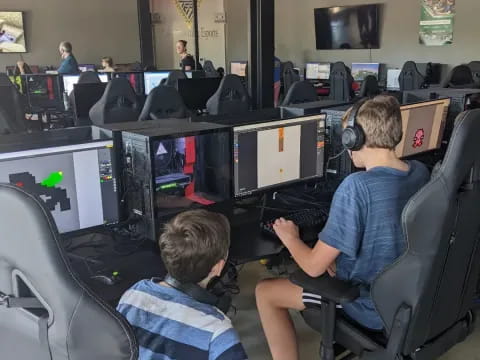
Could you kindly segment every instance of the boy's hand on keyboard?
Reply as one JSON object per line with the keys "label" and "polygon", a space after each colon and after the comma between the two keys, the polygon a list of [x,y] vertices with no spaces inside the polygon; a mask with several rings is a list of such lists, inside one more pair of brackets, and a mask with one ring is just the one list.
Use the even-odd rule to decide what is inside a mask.
{"label": "boy's hand on keyboard", "polygon": [[300,239],[299,228],[292,221],[286,220],[283,218],[279,218],[274,222],[273,227],[277,235],[285,246],[288,246],[288,243],[292,241],[298,240]]}

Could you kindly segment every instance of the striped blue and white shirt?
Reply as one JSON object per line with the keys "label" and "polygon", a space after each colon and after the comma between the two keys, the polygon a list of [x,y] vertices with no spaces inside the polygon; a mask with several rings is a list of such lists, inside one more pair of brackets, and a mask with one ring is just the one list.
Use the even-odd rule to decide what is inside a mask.
{"label": "striped blue and white shirt", "polygon": [[240,360],[248,359],[239,339],[237,332],[233,329],[230,319],[216,307],[199,302],[187,295],[175,289],[158,284],[156,279],[139,281],[122,296],[117,309],[128,321],[132,325],[140,347],[140,360]]}

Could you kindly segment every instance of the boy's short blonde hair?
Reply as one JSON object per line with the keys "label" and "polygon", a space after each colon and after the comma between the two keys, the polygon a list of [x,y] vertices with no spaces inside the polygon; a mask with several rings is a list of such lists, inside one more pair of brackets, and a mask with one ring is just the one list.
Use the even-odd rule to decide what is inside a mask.
{"label": "boy's short blonde hair", "polygon": [[[371,148],[377,148],[394,150],[401,141],[403,135],[402,124],[402,118],[400,109],[400,105],[397,99],[392,96],[380,95],[364,103],[360,108],[357,115],[357,123],[363,130],[365,134],[365,146]],[[346,112],[343,121],[343,126],[346,127],[352,108]]]}

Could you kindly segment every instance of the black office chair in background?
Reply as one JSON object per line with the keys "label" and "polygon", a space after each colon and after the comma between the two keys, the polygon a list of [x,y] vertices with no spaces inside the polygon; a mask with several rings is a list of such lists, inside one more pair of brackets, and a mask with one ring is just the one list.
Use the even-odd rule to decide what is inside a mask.
{"label": "black office chair in background", "polygon": [[452,88],[456,89],[469,88],[475,88],[475,83],[471,69],[466,65],[459,65],[454,67],[447,76],[442,83],[442,88]]}
{"label": "black office chair in background", "polygon": [[472,73],[472,76],[474,80],[476,87],[480,87],[480,61],[472,61],[467,65],[470,69]]}
{"label": "black office chair in background", "polygon": [[411,61],[407,61],[403,66],[399,78],[400,92],[420,89],[425,85],[425,78],[418,70],[415,62]]}
{"label": "black office chair in background", "polygon": [[7,75],[3,73],[0,73],[0,134],[9,134],[26,132],[27,128],[25,116],[27,102],[25,98],[18,90],[16,86],[12,83]]}
{"label": "black office chair in background", "polygon": [[88,71],[84,72],[82,72],[79,77],[78,84],[82,84],[101,83],[101,79],[100,78],[96,72]]}
{"label": "black office chair in background", "polygon": [[220,75],[214,66],[212,61],[208,60],[205,60],[203,65],[203,69],[205,73],[205,77],[209,78],[213,78],[220,77]]}
{"label": "black office chair in background", "polygon": [[313,102],[318,100],[318,96],[316,91],[314,87],[310,82],[306,81],[298,81],[293,84],[290,88],[282,103],[282,106],[288,106],[288,105],[304,103],[309,102]]}
{"label": "black office chair in background", "polygon": [[354,96],[352,87],[354,80],[352,76],[349,68],[342,62],[337,62],[332,65],[331,69],[329,83],[330,81],[330,93],[329,98],[332,100],[349,102]]}
{"label": "black office chair in background", "polygon": [[162,80],[161,85],[164,85],[173,87],[177,89],[178,89],[178,80],[181,79],[187,79],[187,77],[184,71],[180,70],[171,70],[167,78]]}
{"label": "black office chair in background", "polygon": [[178,92],[174,87],[166,86],[158,86],[151,91],[147,98],[139,119],[140,121],[164,119],[169,118],[186,118],[189,113],[184,103],[182,98]]}
{"label": "black office chair in background", "polygon": [[250,101],[248,93],[244,86],[240,77],[236,75],[229,74],[223,78],[218,89],[212,97],[207,101],[207,111],[212,115],[235,115],[250,111]]}
{"label": "black office chair in background", "polygon": [[342,311],[336,309],[336,305],[349,303],[359,297],[360,289],[352,284],[325,275],[319,278],[311,278],[300,271],[291,276],[292,281],[312,293],[321,296],[321,309],[312,307],[302,313],[309,326],[322,333],[321,360],[334,360],[334,343],[353,352],[345,359],[353,359],[355,355],[364,360],[408,360],[412,359],[431,360],[436,359],[456,344],[463,341],[473,331],[475,324],[473,311],[476,288],[479,278],[480,232],[480,143],[477,138],[480,133],[480,110],[473,110],[459,115],[443,162],[432,176],[431,181],[408,202],[402,214],[402,224],[408,246],[405,254],[380,274],[370,286],[370,294],[385,326],[384,333],[369,331],[344,315]]}
{"label": "black office chair in background", "polygon": [[0,265],[0,346],[2,359],[34,359],[45,360],[92,359],[115,360],[136,360],[138,356],[138,346],[132,330],[124,318],[99,298],[82,283],[72,270],[53,218],[42,200],[27,193],[22,189],[10,185],[0,184],[0,226],[2,233],[0,240],[1,267]]}
{"label": "black office chair in background", "polygon": [[379,94],[380,94],[380,89],[379,89],[377,77],[373,75],[369,75],[364,78],[364,79],[361,85],[361,87],[359,93],[359,97],[362,98],[369,97],[371,98]]}
{"label": "black office chair in background", "polygon": [[113,78],[108,84],[102,97],[90,110],[89,115],[91,120],[94,125],[99,125],[122,122],[137,121],[140,113],[138,101],[135,92],[129,82],[126,78]]}
{"label": "black office chair in background", "polygon": [[281,79],[283,87],[283,94],[287,95],[290,88],[295,82],[300,81],[300,75],[295,71],[293,62],[289,61],[288,61],[281,64]]}

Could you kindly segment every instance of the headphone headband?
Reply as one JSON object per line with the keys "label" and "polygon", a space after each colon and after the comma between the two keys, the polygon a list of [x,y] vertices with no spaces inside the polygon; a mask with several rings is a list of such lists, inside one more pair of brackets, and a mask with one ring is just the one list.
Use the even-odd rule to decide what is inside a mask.
{"label": "headphone headband", "polygon": [[360,100],[356,103],[354,105],[350,113],[347,124],[348,127],[354,127],[357,123],[357,117],[359,112],[361,108],[369,99],[367,98]]}

